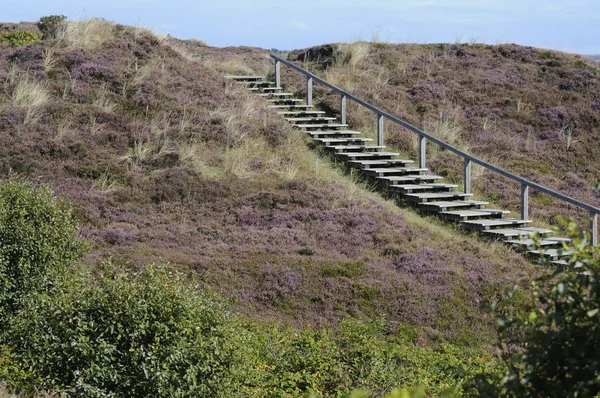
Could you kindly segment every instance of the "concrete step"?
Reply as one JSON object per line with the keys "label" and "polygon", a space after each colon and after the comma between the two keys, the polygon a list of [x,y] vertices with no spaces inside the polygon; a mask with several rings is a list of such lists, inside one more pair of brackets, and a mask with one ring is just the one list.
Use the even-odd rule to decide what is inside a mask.
{"label": "concrete step", "polygon": [[322,128],[334,129],[347,128],[348,126],[347,124],[335,123],[322,123],[318,124],[292,124],[292,127],[296,128],[309,129],[324,129]]}
{"label": "concrete step", "polygon": [[[287,117],[286,120],[291,123],[303,123],[318,122],[322,122],[329,123],[327,122],[338,120],[334,117],[324,117],[317,116],[313,117]],[[304,126],[304,124],[301,125]]]}
{"label": "concrete step", "polygon": [[481,231],[486,230],[509,226],[518,227],[523,226],[532,222],[531,220],[525,220],[509,218],[501,218],[503,219],[481,220],[475,220],[465,221],[460,224],[467,230]]}
{"label": "concrete step", "polygon": [[480,201],[470,201],[452,201],[432,202],[422,203],[418,205],[420,209],[425,212],[438,213],[442,211],[446,211],[449,209],[480,209],[484,206],[489,204],[488,202]]}
{"label": "concrete step", "polygon": [[464,200],[470,198],[473,194],[467,194],[459,192],[429,192],[425,193],[408,193],[403,196],[408,201],[414,203],[425,203],[439,201]]}
{"label": "concrete step", "polygon": [[286,105],[269,105],[268,108],[273,109],[282,109],[297,110],[302,109],[309,110],[313,108],[313,105],[299,104],[288,104]]}
{"label": "concrete step", "polygon": [[448,184],[434,183],[430,184],[424,183],[426,184],[412,184],[394,185],[390,185],[389,188],[402,194],[410,193],[427,192],[448,192],[452,189],[456,188],[458,186],[453,184]]}
{"label": "concrete step", "polygon": [[385,146],[369,145],[334,145],[332,146],[326,146],[325,149],[330,149],[341,152],[352,152],[373,151],[382,150],[386,148]]}
{"label": "concrete step", "polygon": [[368,170],[374,168],[399,167],[403,167],[409,164],[415,163],[411,160],[399,159],[391,159],[387,160],[383,160],[352,160],[348,162],[350,166],[359,168],[364,170]]}
{"label": "concrete step", "polygon": [[414,175],[392,176],[387,176],[377,177],[378,181],[387,182],[393,185],[402,185],[407,182],[412,181],[428,181],[430,182],[444,179],[440,176],[430,175],[422,175]]}
{"label": "concrete step", "polygon": [[324,111],[279,111],[278,114],[286,116],[295,116],[322,115],[327,113]]}
{"label": "concrete step", "polygon": [[375,175],[378,177],[382,177],[387,175],[390,176],[397,176],[409,174],[420,174],[429,170],[427,168],[405,167],[390,167],[388,168],[372,168],[362,170],[366,173]]}
{"label": "concrete step", "polygon": [[263,81],[265,77],[261,76],[255,76],[235,75],[228,75],[224,78],[235,80],[241,82],[250,82]]}
{"label": "concrete step", "polygon": [[534,227],[525,227],[523,228],[515,228],[497,229],[485,231],[482,231],[484,234],[494,239],[500,239],[502,240],[514,238],[518,239],[527,237],[531,234],[535,234],[539,235],[543,237],[550,235],[553,231],[549,229],[540,228]]}
{"label": "concrete step", "polygon": [[493,218],[502,218],[506,214],[510,213],[510,211],[502,210],[498,210],[483,209],[479,210],[465,210],[443,211],[439,213],[439,216],[447,220],[454,221],[466,221],[470,219]]}
{"label": "concrete step", "polygon": [[338,157],[345,159],[354,159],[352,160],[361,159],[390,159],[398,155],[398,153],[388,152],[337,152],[334,154]]}
{"label": "concrete step", "polygon": [[[563,243],[567,243],[571,242],[571,239],[558,237],[547,237],[549,238],[544,238],[540,240],[536,243],[541,247],[545,247],[562,246]],[[531,249],[535,248],[536,241],[532,239],[525,239],[519,240],[512,239],[514,240],[508,240],[504,242],[506,243],[524,249],[528,248]]]}
{"label": "concrete step", "polygon": [[555,261],[561,259],[559,258],[567,257],[571,256],[574,252],[573,250],[566,250],[561,248],[557,249],[551,248],[546,248],[548,249],[531,250],[526,253],[532,257],[539,258],[544,258]]}
{"label": "concrete step", "polygon": [[368,143],[374,140],[369,138],[347,137],[342,138],[314,138],[314,141],[324,144],[328,147],[337,144],[353,144]]}

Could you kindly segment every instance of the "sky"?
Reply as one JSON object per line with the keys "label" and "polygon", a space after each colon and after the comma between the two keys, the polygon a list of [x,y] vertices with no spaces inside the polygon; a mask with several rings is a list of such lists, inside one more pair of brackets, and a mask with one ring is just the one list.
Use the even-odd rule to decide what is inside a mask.
{"label": "sky", "polygon": [[305,0],[299,1],[277,0],[41,0],[28,0],[23,7],[24,0],[0,0],[0,22],[36,21],[42,16],[61,13],[71,19],[99,17],[123,24],[144,26],[157,32],[185,39],[195,38],[214,46],[255,46],[270,49],[291,50],[327,43],[377,39],[381,41],[397,43],[483,42],[492,44],[512,43],[586,54],[600,54],[600,0],[328,0]]}

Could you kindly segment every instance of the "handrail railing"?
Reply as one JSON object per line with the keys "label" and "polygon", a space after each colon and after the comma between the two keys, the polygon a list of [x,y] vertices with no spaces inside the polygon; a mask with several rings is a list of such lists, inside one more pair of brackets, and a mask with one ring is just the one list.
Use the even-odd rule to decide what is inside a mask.
{"label": "handrail railing", "polygon": [[377,114],[377,144],[382,146],[384,141],[383,126],[383,120],[387,119],[398,124],[419,136],[419,167],[426,168],[426,139],[464,158],[464,187],[465,193],[470,193],[471,187],[471,163],[475,163],[485,168],[519,183],[521,187],[521,219],[528,219],[529,211],[529,188],[531,188],[586,210],[590,212],[590,225],[592,244],[598,246],[598,216],[600,212],[599,208],[557,192],[486,162],[451,145],[375,106],[324,80],[310,72],[274,54],[269,55],[275,60],[275,70],[276,86],[281,87],[281,63],[305,75],[307,79],[307,104],[312,104],[312,88],[313,82],[317,82],[340,94],[340,103],[341,123],[346,124],[346,104],[347,98]]}

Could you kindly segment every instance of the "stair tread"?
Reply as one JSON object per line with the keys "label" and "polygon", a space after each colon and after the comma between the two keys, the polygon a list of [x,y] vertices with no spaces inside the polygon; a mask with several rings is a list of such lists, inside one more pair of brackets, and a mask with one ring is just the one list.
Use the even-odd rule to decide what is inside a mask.
{"label": "stair tread", "polygon": [[255,94],[255,95],[263,97],[273,96],[273,97],[277,96],[284,97],[290,97],[294,95],[292,93],[288,93],[282,92],[283,93],[276,92],[272,92],[274,93],[261,93]]}
{"label": "stair tread", "polygon": [[524,227],[522,228],[511,228],[491,230],[487,231],[483,231],[484,233],[494,235],[500,235],[505,237],[526,236],[532,233],[536,233],[541,235],[546,234],[552,233],[553,231],[549,229],[540,228],[532,227]]}
{"label": "stair tread", "polygon": [[489,215],[507,214],[511,212],[506,210],[484,209],[479,210],[462,210],[448,211],[440,212],[440,214],[445,215],[449,215],[463,217],[473,217]]}
{"label": "stair tread", "polygon": [[275,109],[290,108],[299,109],[301,108],[310,109],[314,106],[313,105],[299,104],[288,104],[286,105],[269,105],[268,108]]}
{"label": "stair tread", "polygon": [[287,121],[292,122],[312,121],[327,121],[338,120],[334,117],[307,117],[305,118],[300,117],[296,118],[286,118]]}
{"label": "stair tread", "polygon": [[274,99],[267,99],[267,101],[272,102],[278,102],[282,101],[293,102],[302,102],[302,100],[301,99],[291,98],[276,98]]}
{"label": "stair tread", "polygon": [[341,150],[360,149],[383,149],[387,148],[385,146],[369,145],[345,145],[347,146],[342,145],[339,145],[335,146],[331,146],[327,147],[336,150]]}
{"label": "stair tread", "polygon": [[319,124],[306,124],[292,125],[293,127],[302,128],[323,128],[330,127],[328,128],[335,127],[339,128],[344,127],[348,127],[348,125],[347,124],[335,123],[321,123]]}
{"label": "stair tread", "polygon": [[480,220],[474,220],[464,221],[463,224],[473,225],[490,226],[496,226],[509,225],[520,224],[531,223],[531,220],[524,220],[512,218],[501,218],[503,219]]}
{"label": "stair tread", "polygon": [[324,111],[279,111],[276,113],[283,115],[302,115],[313,114],[317,115],[326,114],[326,112]]}
{"label": "stair tread", "polygon": [[351,135],[360,135],[361,133],[356,131],[348,130],[319,130],[315,131],[306,131],[305,133],[309,134],[310,135],[346,135],[344,134]]}
{"label": "stair tread", "polygon": [[409,198],[426,199],[446,198],[457,197],[470,197],[473,195],[459,192],[441,192],[439,193],[410,193],[403,195]]}
{"label": "stair tread", "polygon": [[399,155],[399,153],[389,152],[337,152],[336,155],[341,156],[353,157],[368,156],[395,156]]}
{"label": "stair tread", "polygon": [[354,142],[370,142],[374,140],[369,138],[351,137],[343,137],[341,138],[312,138],[316,141],[322,142],[325,143],[335,143]]}
{"label": "stair tread", "polygon": [[[410,164],[415,162],[413,160],[395,159],[389,159],[387,160],[353,160],[349,161],[349,163],[357,165],[368,166],[380,166],[398,163],[398,164],[402,163],[403,164]],[[367,170],[369,169],[364,169]]]}
{"label": "stair tread", "polygon": [[565,249],[561,248],[557,249],[549,248],[547,249],[546,249],[529,250],[528,253],[533,254],[542,255],[550,257],[566,256],[570,255],[574,253],[574,250]]}
{"label": "stair tread", "polygon": [[376,177],[381,180],[394,181],[407,181],[415,179],[426,180],[439,180],[443,179],[443,177],[434,175],[408,175],[404,176],[384,176]]}
{"label": "stair tread", "polygon": [[422,207],[429,207],[446,208],[459,207],[480,206],[489,204],[489,202],[481,201],[473,201],[469,200],[467,201],[450,201],[446,202],[442,201],[438,202],[424,203],[421,204]]}
{"label": "stair tread", "polygon": [[458,186],[454,184],[432,183],[427,183],[425,184],[409,184],[395,185],[391,185],[390,188],[402,190],[419,189],[423,189],[444,188],[448,188],[448,189],[457,187]]}
{"label": "stair tread", "polygon": [[[564,242],[567,243],[572,241],[568,238],[556,237],[550,237],[546,238],[542,238],[538,243],[543,246],[548,245],[553,245],[560,244]],[[511,244],[526,246],[531,246],[537,243],[534,239],[513,239],[511,240],[507,240],[506,243]]]}
{"label": "stair tread", "polygon": [[567,266],[570,264],[567,261],[563,260],[555,260],[550,262],[552,263],[550,264],[561,266]]}
{"label": "stair tread", "polygon": [[258,91],[262,90],[263,92],[269,90],[267,91],[276,90],[281,90],[284,88],[280,87],[261,86],[257,86],[259,87],[252,87],[246,88],[250,91]]}
{"label": "stair tread", "polygon": [[364,170],[367,172],[380,173],[385,173],[406,172],[415,172],[426,171],[430,170],[428,168],[408,167],[392,167],[388,168],[373,168]]}
{"label": "stair tread", "polygon": [[258,80],[263,80],[264,78],[264,76],[244,75],[226,75],[225,78],[228,79],[243,79],[247,80],[251,79]]}

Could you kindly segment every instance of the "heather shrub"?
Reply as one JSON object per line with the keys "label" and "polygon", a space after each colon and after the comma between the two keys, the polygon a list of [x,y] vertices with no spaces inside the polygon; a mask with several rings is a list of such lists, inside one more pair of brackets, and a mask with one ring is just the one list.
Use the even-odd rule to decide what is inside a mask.
{"label": "heather shrub", "polygon": [[44,293],[30,295],[20,312],[12,319],[3,339],[23,369],[36,375],[40,387],[77,396],[117,397],[122,396],[218,396],[232,386],[231,366],[236,359],[236,339],[240,336],[234,329],[222,302],[206,291],[200,293],[193,287],[182,283],[181,275],[161,267],[150,267],[134,274],[105,261],[93,277],[82,271],[73,270],[58,281],[61,290],[52,295]]}
{"label": "heather shrub", "polygon": [[[600,324],[599,320],[600,296],[600,249],[589,246],[588,235],[582,238],[574,222],[563,223],[571,233],[573,244],[565,245],[565,249],[573,252],[567,259],[568,265],[561,267],[535,281],[534,286],[536,300],[534,310],[528,313],[497,316],[501,346],[505,351],[516,341],[523,341],[523,350],[511,356],[508,362],[509,372],[505,378],[506,386],[512,396],[534,397],[545,396],[597,396],[600,392]],[[495,304],[491,307],[500,313],[506,305],[512,304],[515,292],[511,291],[506,301]]]}
{"label": "heather shrub", "polygon": [[54,197],[50,189],[42,186],[34,187],[21,179],[13,178],[9,180],[0,182],[0,322],[4,322],[6,316],[15,312],[21,307],[28,293],[46,291],[54,287],[53,278],[57,273],[65,272],[66,268],[81,256],[83,244],[75,239],[76,224],[71,212],[63,201]]}

